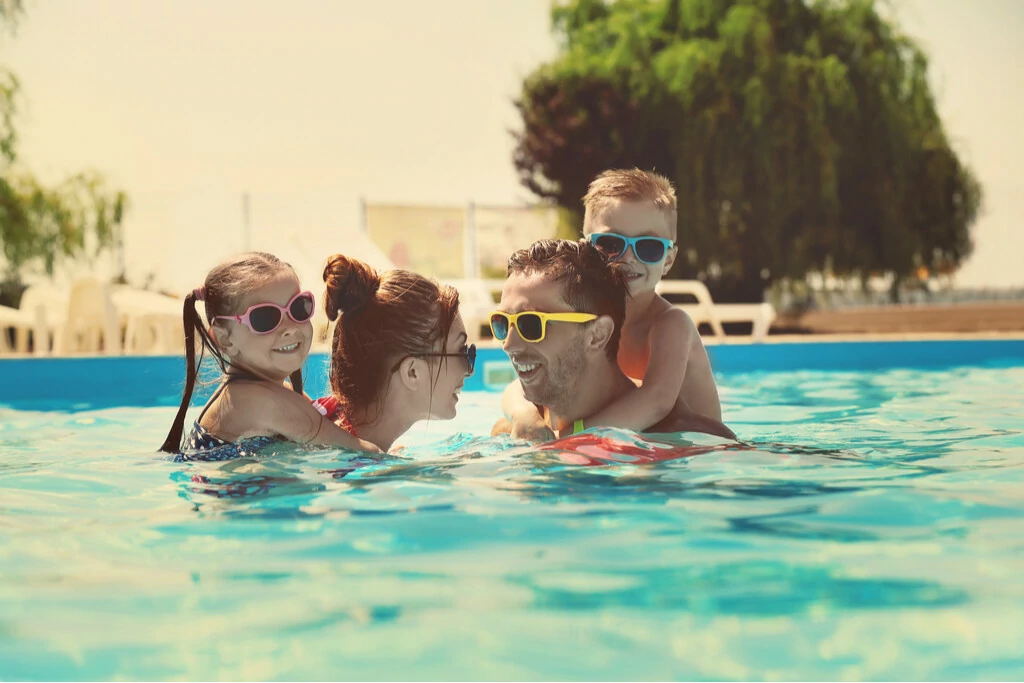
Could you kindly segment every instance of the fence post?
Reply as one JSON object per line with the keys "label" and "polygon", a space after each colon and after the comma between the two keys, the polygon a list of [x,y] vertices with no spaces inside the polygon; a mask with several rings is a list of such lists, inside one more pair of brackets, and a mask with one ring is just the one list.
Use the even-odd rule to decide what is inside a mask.
{"label": "fence post", "polygon": [[480,269],[477,230],[475,220],[475,204],[471,199],[467,205],[463,244],[463,277],[467,279],[475,279],[480,277]]}

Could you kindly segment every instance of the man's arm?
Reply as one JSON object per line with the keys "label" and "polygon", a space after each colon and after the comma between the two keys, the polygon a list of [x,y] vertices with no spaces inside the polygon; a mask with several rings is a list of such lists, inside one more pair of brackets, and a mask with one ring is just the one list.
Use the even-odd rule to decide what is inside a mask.
{"label": "man's arm", "polygon": [[511,434],[512,422],[506,417],[503,416],[498,419],[492,427],[490,435],[493,436],[497,436],[503,434]]}
{"label": "man's arm", "polygon": [[697,334],[696,328],[683,311],[672,309],[663,314],[652,326],[648,337],[650,352],[648,365],[641,385],[583,421],[586,426],[608,426],[641,431],[657,423],[669,415],[678,401],[686,371],[693,335]]}
{"label": "man's arm", "polygon": [[492,435],[503,433],[510,433],[513,438],[537,441],[548,441],[554,439],[554,434],[546,423],[542,414],[535,404],[526,399],[521,384],[518,380],[514,380],[504,390],[502,398],[502,410],[505,416],[497,422],[492,429]]}

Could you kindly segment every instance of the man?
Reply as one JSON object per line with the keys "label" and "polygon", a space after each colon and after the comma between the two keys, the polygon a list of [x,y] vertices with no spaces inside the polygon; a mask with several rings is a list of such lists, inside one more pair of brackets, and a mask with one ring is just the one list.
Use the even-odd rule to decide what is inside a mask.
{"label": "man", "polygon": [[[584,419],[638,388],[621,370],[616,360],[626,306],[627,285],[623,277],[594,246],[582,241],[542,240],[513,254],[508,261],[508,275],[497,312],[490,318],[493,331],[511,360],[519,379],[510,385],[502,402],[507,416],[496,424],[492,433],[512,432],[513,436],[531,438],[562,436],[582,430]],[[735,439],[735,435],[720,421],[694,413],[679,405],[662,420],[645,431],[654,432],[698,431]],[[512,425],[521,423],[512,412],[523,404],[522,396],[543,415],[546,428],[518,434]],[[523,424],[536,424],[528,419]]]}

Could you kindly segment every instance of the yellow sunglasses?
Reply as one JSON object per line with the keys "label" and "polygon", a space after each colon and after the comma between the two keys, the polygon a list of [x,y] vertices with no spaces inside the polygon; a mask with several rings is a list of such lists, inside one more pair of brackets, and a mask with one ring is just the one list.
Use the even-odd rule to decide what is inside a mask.
{"label": "yellow sunglasses", "polygon": [[580,323],[588,322],[599,318],[594,314],[573,312],[561,313],[546,313],[529,311],[512,314],[496,311],[490,315],[490,324],[493,335],[498,341],[505,341],[509,334],[510,328],[515,327],[519,335],[524,341],[536,343],[542,341],[546,335],[546,328],[549,321]]}

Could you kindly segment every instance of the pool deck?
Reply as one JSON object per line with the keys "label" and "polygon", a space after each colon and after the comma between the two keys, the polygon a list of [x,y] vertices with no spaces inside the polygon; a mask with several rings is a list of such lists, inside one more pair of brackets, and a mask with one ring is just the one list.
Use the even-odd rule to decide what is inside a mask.
{"label": "pool deck", "polygon": [[989,301],[937,304],[912,304],[866,307],[850,307],[808,311],[800,315],[780,315],[772,326],[777,332],[784,332],[790,330],[804,334],[930,334],[934,333],[973,334],[993,332],[1024,334],[1024,301]]}

